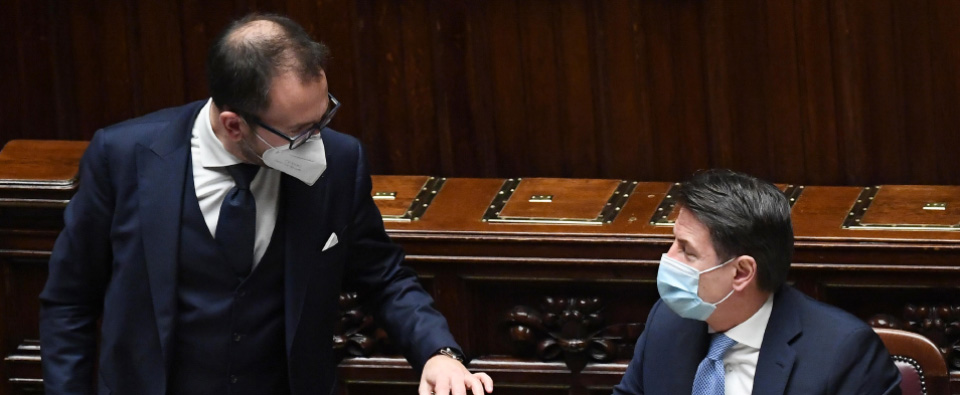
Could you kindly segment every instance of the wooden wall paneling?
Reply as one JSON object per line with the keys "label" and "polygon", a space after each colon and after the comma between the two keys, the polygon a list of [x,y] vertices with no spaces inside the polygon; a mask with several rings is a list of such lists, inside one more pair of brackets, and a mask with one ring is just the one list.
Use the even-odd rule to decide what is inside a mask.
{"label": "wooden wall paneling", "polygon": [[960,114],[956,110],[960,105],[960,46],[954,44],[960,39],[960,25],[955,22],[960,19],[960,3],[941,0],[933,2],[927,10],[928,14],[924,16],[930,23],[931,71],[934,77],[932,89],[934,99],[931,105],[934,117],[939,121],[935,126],[937,143],[936,152],[938,159],[935,171],[937,175],[937,183],[955,185],[960,184],[960,166],[944,165],[943,161],[949,164],[956,155],[955,147],[960,146],[960,133],[943,133],[943,131],[953,131],[960,130]]}
{"label": "wooden wall paneling", "polygon": [[730,142],[733,138],[733,116],[730,109],[732,105],[727,102],[731,83],[728,76],[732,71],[723,59],[731,49],[726,47],[726,42],[721,38],[726,35],[725,28],[721,15],[726,7],[718,2],[707,2],[701,4],[704,24],[704,50],[701,61],[704,63],[706,83],[703,88],[706,93],[708,102],[707,115],[710,138],[709,142],[711,166],[731,166],[735,153]]}
{"label": "wooden wall paneling", "polygon": [[[764,136],[763,145],[769,153],[769,169],[767,173],[755,172],[757,176],[791,183],[804,177],[805,158],[803,147],[803,137],[801,103],[799,94],[800,72],[798,67],[797,26],[795,7],[788,1],[773,2],[761,1],[759,19],[765,21],[762,39],[757,41],[758,58],[764,58],[762,74],[762,88],[764,93],[761,97],[765,102],[763,113],[766,118],[763,128],[757,131]],[[740,61],[750,61],[748,57]],[[763,147],[757,147],[762,152]]]}
{"label": "wooden wall paneling", "polygon": [[328,67],[327,74],[330,91],[341,101],[342,107],[330,125],[333,129],[358,137],[366,144],[365,148],[370,149],[371,142],[363,136],[363,125],[361,121],[363,114],[363,105],[360,99],[363,89],[360,57],[363,49],[360,38],[360,29],[357,8],[353,3],[341,0],[321,0],[316,2],[317,13],[310,17],[316,24],[316,29],[313,33],[315,38],[328,46],[331,52],[331,57]]}
{"label": "wooden wall paneling", "polygon": [[[66,14],[69,19],[63,22],[70,28],[69,43],[62,43],[70,46],[70,57],[72,72],[70,84],[76,93],[72,102],[66,103],[76,114],[76,128],[75,132],[78,138],[90,138],[96,130],[104,126],[101,114],[104,110],[103,95],[87,96],[92,92],[102,89],[100,76],[96,71],[100,69],[101,47],[106,39],[102,39],[96,32],[97,22],[93,16],[97,13],[91,4],[84,5],[79,2],[59,2],[57,6],[66,9]],[[35,117],[37,112],[30,112]]]}
{"label": "wooden wall paneling", "polygon": [[131,79],[133,87],[132,100],[136,103],[135,110],[136,114],[144,114],[168,107],[181,105],[187,102],[185,91],[185,65],[182,30],[181,5],[180,1],[157,2],[145,1],[136,3],[129,11],[136,22],[132,24],[134,52],[131,56]]}
{"label": "wooden wall paneling", "polygon": [[649,119],[649,98],[642,78],[645,74],[646,62],[641,56],[642,48],[640,27],[632,22],[637,14],[629,1],[592,2],[595,12],[594,26],[601,49],[599,62],[604,71],[603,79],[596,83],[602,85],[605,107],[600,115],[607,118],[603,125],[608,129],[601,132],[605,143],[602,148],[608,155],[601,158],[605,175],[615,178],[647,180],[656,176],[656,156],[664,154],[652,147],[650,137],[653,133]]}
{"label": "wooden wall paneling", "polygon": [[74,101],[70,105],[77,114],[77,123],[75,132],[78,138],[89,139],[96,130],[134,115],[132,96],[129,87],[130,80],[128,37],[127,27],[131,22],[127,16],[126,7],[130,2],[95,1],[91,3],[69,2],[59,2],[58,6],[67,7],[70,18],[67,22],[74,33],[71,37],[71,47],[73,66],[72,83],[77,94],[73,97]]}
{"label": "wooden wall paneling", "polygon": [[864,130],[863,119],[866,115],[863,111],[864,102],[862,93],[857,90],[859,80],[855,80],[861,75],[863,65],[855,59],[859,53],[854,51],[859,45],[859,37],[851,31],[849,16],[850,12],[848,3],[836,2],[827,2],[829,8],[833,65],[836,94],[837,130],[840,156],[843,160],[845,182],[851,184],[863,183],[870,178],[864,173],[867,168],[867,153],[869,149],[864,142]]}
{"label": "wooden wall paneling", "polygon": [[516,171],[523,168],[526,161],[526,151],[530,149],[524,134],[517,131],[527,130],[527,121],[524,110],[525,96],[530,93],[525,91],[522,73],[522,46],[518,39],[520,26],[517,0],[496,0],[483,3],[487,6],[482,8],[484,18],[478,25],[487,27],[488,40],[489,44],[482,56],[489,60],[490,70],[489,74],[492,93],[492,113],[494,145],[496,153],[496,174],[512,173],[516,176],[521,176]]}
{"label": "wooden wall paneling", "polygon": [[[51,34],[52,41],[50,50],[51,58],[55,68],[52,78],[54,85],[54,95],[48,104],[46,116],[56,118],[56,129],[49,131],[49,135],[55,135],[57,139],[82,139],[85,135],[78,127],[78,120],[75,106],[76,98],[74,79],[74,61],[75,57],[71,46],[73,33],[69,20],[68,7],[56,5],[61,3],[54,0],[47,0],[47,6],[53,23]],[[26,134],[24,138],[35,138]],[[4,140],[0,136],[0,141]]]}
{"label": "wooden wall paneling", "polygon": [[[704,18],[710,26],[707,30],[705,40],[706,53],[704,59],[707,65],[708,75],[707,89],[710,100],[710,114],[714,151],[712,166],[727,167],[768,178],[773,172],[772,165],[778,149],[769,145],[768,126],[765,112],[769,109],[765,90],[780,88],[767,86],[768,68],[772,57],[767,52],[765,39],[769,28],[769,22],[764,20],[764,1],[747,1],[731,4],[706,3]],[[743,20],[750,20],[756,23],[737,23]]]}
{"label": "wooden wall paneling", "polygon": [[394,166],[404,173],[413,174],[442,174],[443,155],[439,155],[440,149],[437,133],[436,105],[434,99],[434,56],[430,38],[437,27],[431,23],[429,3],[423,1],[399,2],[399,11],[401,23],[400,35],[402,51],[400,57],[401,65],[399,79],[398,107],[399,111],[396,128],[391,139],[392,155],[406,159],[402,166]]}
{"label": "wooden wall paneling", "polygon": [[[356,61],[357,88],[360,93],[355,111],[360,115],[360,134],[356,134],[365,144],[372,171],[377,172],[390,168],[386,144],[382,143],[384,134],[393,132],[382,118],[386,117],[384,105],[386,98],[378,92],[390,91],[391,87],[383,85],[389,82],[389,78],[382,75],[389,71],[383,69],[387,66],[381,64],[385,58],[384,54],[388,51],[396,52],[398,48],[384,48],[387,43],[382,42],[378,36],[378,29],[391,28],[398,29],[396,15],[386,13],[386,8],[391,5],[387,0],[378,2],[356,2],[354,6],[356,10],[358,45],[362,48]],[[400,31],[395,30],[394,35]]]}
{"label": "wooden wall paneling", "polygon": [[555,40],[559,9],[549,0],[517,1],[518,20],[520,20],[518,40],[521,48],[521,60],[523,91],[530,93],[524,96],[524,105],[527,121],[527,128],[521,132],[527,137],[524,153],[527,160],[522,169],[514,169],[518,175],[525,176],[531,174],[554,177],[562,174],[566,153],[561,146],[561,141],[569,134],[582,132],[573,130],[558,123],[560,116],[560,101],[566,99],[560,96],[560,81],[558,77],[560,67],[558,54],[564,51],[564,43]]}
{"label": "wooden wall paneling", "polygon": [[597,126],[596,117],[598,105],[594,95],[595,75],[594,49],[589,26],[590,15],[589,10],[590,2],[586,0],[567,0],[558,3],[557,21],[553,27],[559,50],[557,60],[557,82],[559,108],[557,136],[560,144],[562,174],[578,177],[588,177],[599,172],[598,157],[606,154],[597,149]]}
{"label": "wooden wall paneling", "polygon": [[440,147],[442,175],[461,174],[468,176],[478,176],[489,173],[495,165],[495,158],[488,154],[492,151],[493,143],[492,136],[476,127],[475,119],[488,114],[475,114],[469,99],[477,95],[470,92],[472,84],[466,79],[477,74],[470,71],[477,66],[468,63],[472,52],[480,49],[471,47],[471,19],[466,15],[467,11],[475,8],[467,7],[464,2],[432,1],[429,8],[432,22],[436,27],[432,40],[434,48],[433,57],[434,64],[433,71],[437,78],[434,87],[434,98],[436,109],[437,137]]}
{"label": "wooden wall paneling", "polygon": [[[5,95],[11,96],[13,101],[9,104],[13,106],[14,111],[45,114],[51,108],[56,94],[52,76],[55,71],[51,57],[51,36],[53,25],[46,4],[40,0],[32,2],[18,2],[16,12],[10,26],[17,30],[14,34],[6,37],[16,37],[16,50],[5,54],[15,55],[13,63],[17,72],[10,74],[5,74],[0,78],[18,80],[19,90],[3,91]],[[32,117],[26,116],[18,116],[19,122],[5,124],[5,128],[11,128],[18,137],[55,138],[56,118],[49,116]]]}
{"label": "wooden wall paneling", "polygon": [[[13,126],[0,132],[0,144],[13,137],[89,139],[98,128],[163,107],[207,97],[204,61],[210,41],[232,19],[251,10],[287,12],[332,48],[331,88],[346,105],[332,126],[362,138],[377,173],[425,173],[462,176],[565,176],[682,179],[698,168],[729,166],[776,180],[810,184],[960,183],[960,169],[952,165],[960,118],[954,110],[960,103],[957,4],[944,0],[856,2],[795,1],[722,4],[687,1],[592,2],[580,0],[519,2],[515,0],[406,2],[263,0],[180,0],[161,4],[139,0],[72,2],[12,0],[4,3],[4,48],[13,60],[2,65],[4,91],[9,92],[0,103],[0,119]],[[390,9],[393,29],[382,30],[370,11]],[[395,56],[391,63],[382,59],[387,51]],[[379,82],[397,80],[392,88]]]}
{"label": "wooden wall paneling", "polygon": [[[320,30],[320,13],[321,15],[320,1],[282,0],[278,3],[282,4],[284,14],[296,19],[315,40],[323,41],[322,37],[318,34]],[[342,14],[340,19],[345,19]]]}
{"label": "wooden wall paneling", "polygon": [[389,1],[375,1],[371,3],[369,19],[364,32],[366,36],[365,40],[373,51],[368,71],[375,74],[368,76],[365,94],[374,97],[369,102],[374,105],[368,108],[377,114],[367,114],[375,119],[374,129],[375,140],[368,140],[368,147],[375,145],[382,168],[397,169],[405,169],[410,167],[408,150],[412,144],[410,133],[406,128],[408,121],[404,95],[404,51],[402,35],[405,26],[401,20],[399,2]]}
{"label": "wooden wall paneling", "polygon": [[[842,184],[845,180],[844,165],[846,160],[840,156],[839,148],[835,94],[832,54],[832,33],[829,22],[829,3],[824,1],[794,1],[799,82],[800,132],[802,136],[802,147],[804,159],[804,182],[815,184]],[[789,181],[800,183],[799,179]]]}
{"label": "wooden wall paneling", "polygon": [[88,126],[87,130],[90,135],[98,129],[130,118],[140,114],[138,107],[142,102],[142,95],[154,92],[138,92],[136,79],[137,67],[136,60],[141,50],[136,39],[134,28],[140,23],[134,13],[136,4],[133,0],[117,1],[99,0],[85,11],[100,43],[91,47],[91,41],[75,42],[76,60],[80,62],[88,61],[94,68],[90,71],[95,77],[95,86],[90,87],[87,94],[76,99],[82,102],[95,98],[99,107],[95,113],[99,116],[95,123]]}
{"label": "wooden wall paneling", "polygon": [[701,59],[703,49],[702,24],[698,7],[693,2],[639,2],[638,20],[644,34],[644,51],[640,59],[646,66],[645,81],[651,92],[649,103],[651,109],[652,143],[656,151],[658,171],[650,176],[653,180],[685,179],[696,170],[709,167],[709,137],[707,133],[703,70]]}
{"label": "wooden wall paneling", "polygon": [[[474,165],[475,173],[479,175],[495,174],[503,159],[496,147],[496,136],[494,126],[494,102],[500,98],[495,95],[491,82],[493,57],[490,41],[490,31],[491,27],[486,16],[488,8],[486,2],[466,2],[466,61],[466,90],[465,95],[469,101],[470,111],[473,116],[473,131],[475,135],[483,137],[475,149],[483,153],[481,157],[481,162]],[[451,174],[444,171],[443,175]]]}
{"label": "wooden wall paneling", "polygon": [[[933,90],[934,78],[931,61],[931,28],[928,18],[930,5],[928,0],[922,0],[906,3],[894,2],[892,13],[894,17],[893,26],[895,38],[893,42],[897,74],[895,81],[902,96],[900,103],[903,114],[902,126],[897,132],[904,137],[893,141],[903,144],[897,149],[896,155],[901,163],[909,172],[900,183],[919,183],[924,184],[935,183],[938,178],[938,152],[937,130],[941,130],[940,121],[935,115]],[[930,154],[914,156],[904,152],[904,147]]]}
{"label": "wooden wall paneling", "polygon": [[210,98],[206,75],[206,63],[208,50],[217,36],[227,25],[232,18],[239,12],[230,7],[228,3],[199,0],[180,0],[180,28],[182,45],[181,49],[183,65],[183,85],[185,102]]}
{"label": "wooden wall paneling", "polygon": [[851,174],[847,182],[862,183],[867,180],[882,180],[889,183],[909,183],[909,167],[900,153],[902,148],[910,146],[903,132],[905,126],[903,110],[904,93],[897,79],[902,77],[895,42],[894,26],[897,18],[890,2],[847,3],[835,2],[833,11],[835,18],[836,43],[834,59],[837,63],[842,113],[841,119],[842,155],[848,158],[847,166]]}
{"label": "wooden wall paneling", "polygon": [[19,37],[20,32],[17,21],[25,19],[20,16],[19,8],[20,3],[16,2],[6,6],[4,12],[0,12],[0,36],[8,38],[0,41],[0,53],[8,54],[7,60],[0,63],[0,74],[5,77],[0,79],[0,91],[5,92],[0,98],[0,123],[10,126],[0,131],[0,146],[4,145],[9,139],[22,138],[21,134],[23,119],[27,118],[26,113],[20,106],[22,102],[20,96],[28,94],[23,83],[28,74],[20,69],[22,61],[19,55],[22,41]]}

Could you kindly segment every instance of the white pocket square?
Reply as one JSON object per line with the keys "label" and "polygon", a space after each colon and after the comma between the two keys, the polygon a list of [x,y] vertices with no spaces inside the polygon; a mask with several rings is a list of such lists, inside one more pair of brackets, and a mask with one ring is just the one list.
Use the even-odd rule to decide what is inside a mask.
{"label": "white pocket square", "polygon": [[338,238],[336,234],[335,233],[331,233],[331,234],[323,248],[322,251],[325,251],[333,247],[338,244]]}

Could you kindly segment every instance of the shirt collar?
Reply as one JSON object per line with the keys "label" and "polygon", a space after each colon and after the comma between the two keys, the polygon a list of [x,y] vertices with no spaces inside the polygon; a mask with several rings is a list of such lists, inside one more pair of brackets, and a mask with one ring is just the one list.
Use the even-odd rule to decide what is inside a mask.
{"label": "shirt collar", "polygon": [[194,159],[197,159],[204,168],[209,168],[224,167],[240,163],[242,163],[242,161],[226,150],[222,143],[214,133],[210,119],[212,108],[212,99],[209,99],[198,115],[192,131],[194,139],[196,137],[199,147],[199,157]]}
{"label": "shirt collar", "polygon": [[725,332],[728,337],[734,340],[738,343],[743,344],[756,349],[760,349],[765,331],[772,311],[773,299],[773,294],[771,294],[758,311],[753,314],[750,318]]}

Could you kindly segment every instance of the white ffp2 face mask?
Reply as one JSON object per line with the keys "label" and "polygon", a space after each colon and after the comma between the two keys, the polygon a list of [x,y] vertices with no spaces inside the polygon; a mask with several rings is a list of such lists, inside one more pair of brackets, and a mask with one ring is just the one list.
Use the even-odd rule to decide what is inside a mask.
{"label": "white ffp2 face mask", "polygon": [[294,151],[287,146],[275,147],[271,145],[258,134],[254,133],[257,137],[271,148],[265,151],[261,159],[265,165],[300,180],[309,186],[313,185],[319,178],[325,170],[327,165],[324,145],[319,134],[311,137]]}

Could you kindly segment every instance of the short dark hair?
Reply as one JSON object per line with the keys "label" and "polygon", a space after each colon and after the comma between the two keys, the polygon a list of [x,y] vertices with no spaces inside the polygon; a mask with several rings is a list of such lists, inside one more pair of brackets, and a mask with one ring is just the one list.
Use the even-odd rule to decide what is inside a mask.
{"label": "short dark hair", "polygon": [[723,169],[713,169],[700,172],[680,186],[677,198],[679,206],[688,210],[709,229],[714,249],[723,260],[742,255],[749,255],[756,260],[758,268],[758,285],[762,290],[774,292],[784,283],[791,263],[794,245],[794,238],[790,214],[790,206],[785,195],[773,184],[745,174]]}
{"label": "short dark hair", "polygon": [[[221,109],[229,109],[249,119],[269,109],[269,90],[275,75],[293,70],[303,81],[318,77],[326,65],[330,51],[324,44],[314,41],[301,26],[289,18],[274,14],[253,13],[231,23],[218,37],[210,49],[207,61],[207,74],[210,93],[215,104]],[[242,30],[259,21],[270,22],[277,26],[277,33],[249,36],[244,36]]]}

